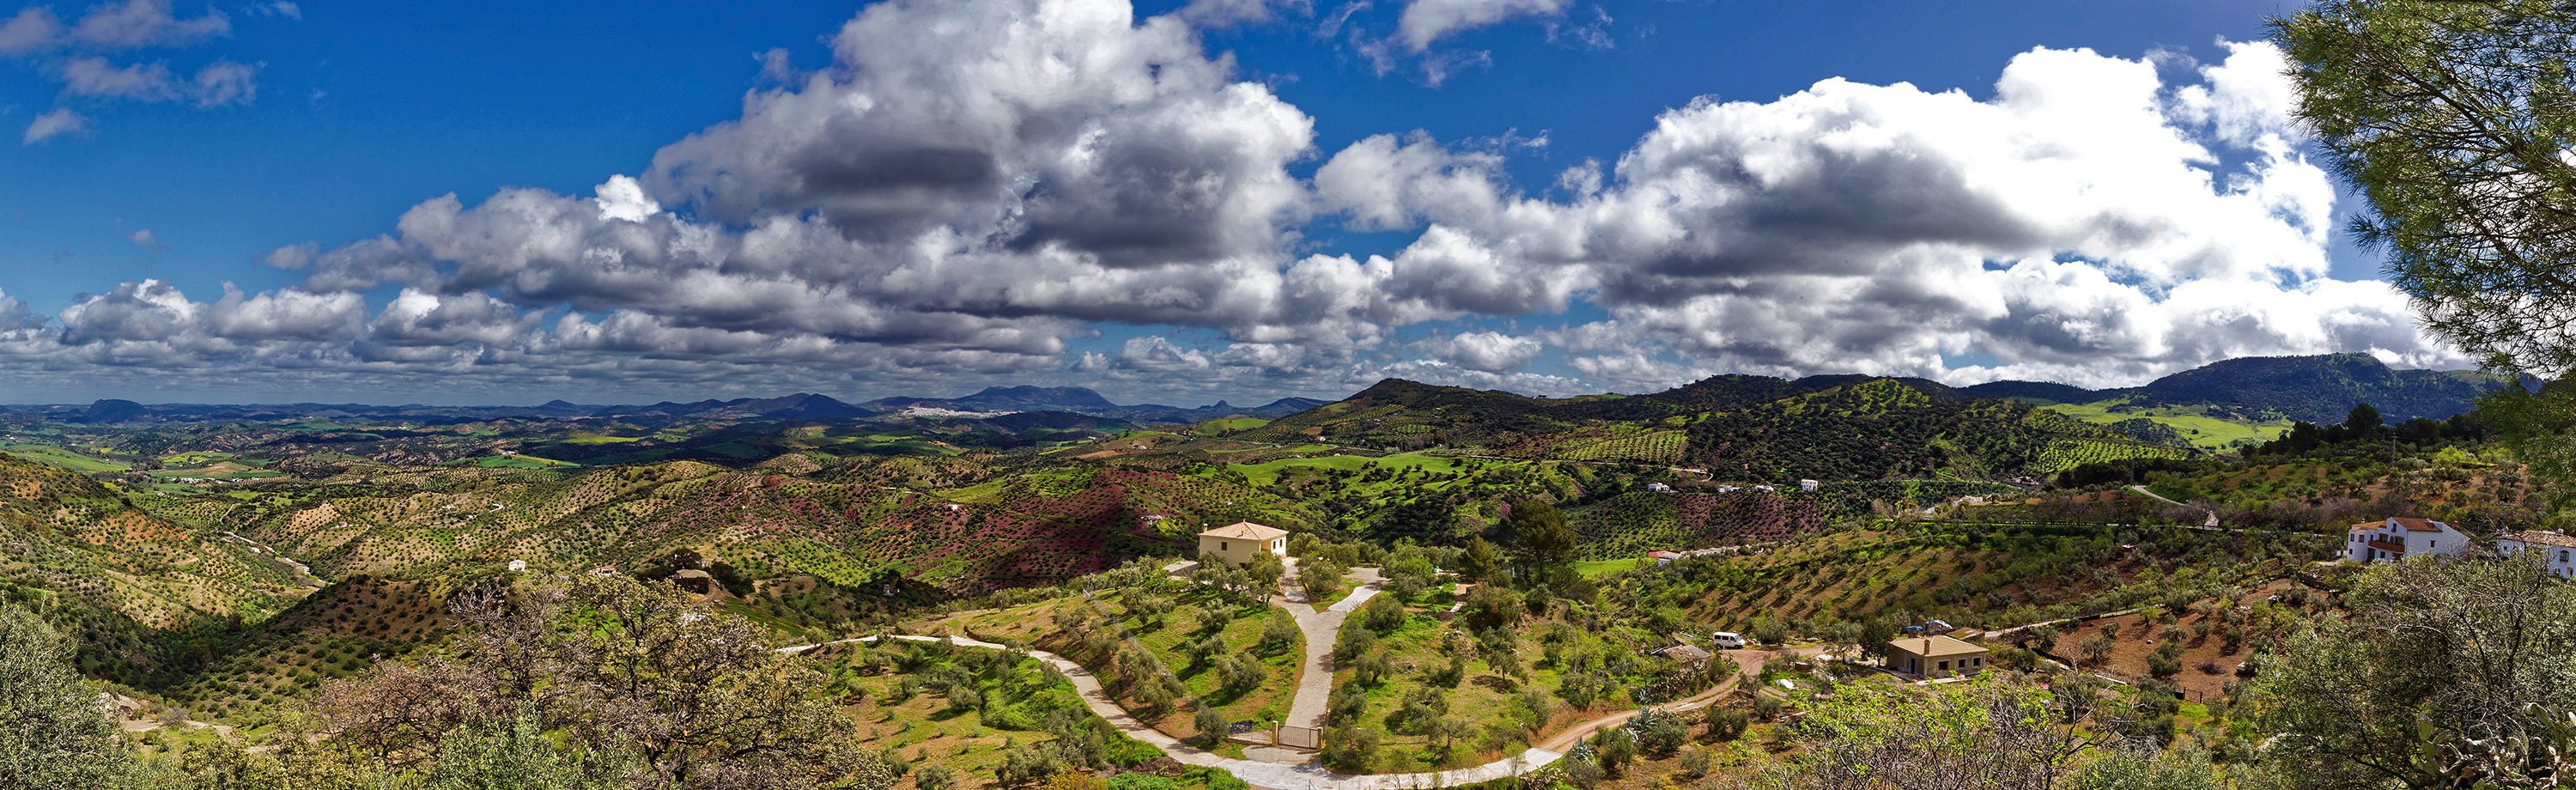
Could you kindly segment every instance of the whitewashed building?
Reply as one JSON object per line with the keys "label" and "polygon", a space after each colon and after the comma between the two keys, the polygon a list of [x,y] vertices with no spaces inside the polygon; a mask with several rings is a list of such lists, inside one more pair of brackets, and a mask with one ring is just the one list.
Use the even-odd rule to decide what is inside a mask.
{"label": "whitewashed building", "polygon": [[2516,556],[2525,550],[2542,552],[2544,568],[2561,578],[2576,578],[2576,538],[2558,532],[2536,531],[2505,532],[2496,542],[2499,552],[2506,556]]}
{"label": "whitewashed building", "polygon": [[2350,527],[2345,554],[2347,559],[2367,563],[2399,560],[2409,556],[2457,556],[2467,552],[2472,544],[2469,537],[2444,523],[2427,519],[2391,517],[2382,522],[2367,522]]}

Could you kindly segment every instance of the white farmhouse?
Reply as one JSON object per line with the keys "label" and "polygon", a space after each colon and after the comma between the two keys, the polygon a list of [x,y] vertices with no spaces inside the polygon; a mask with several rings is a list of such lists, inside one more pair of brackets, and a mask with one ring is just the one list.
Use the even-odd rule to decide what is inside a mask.
{"label": "white farmhouse", "polygon": [[2515,556],[2526,550],[2540,551],[2543,556],[2543,564],[2546,569],[2561,578],[2576,578],[2576,538],[2559,532],[2537,531],[2506,532],[2499,537],[2496,544],[2500,553],[2506,556]]}
{"label": "white farmhouse", "polygon": [[2458,556],[2469,550],[2471,539],[2445,523],[2419,518],[2390,517],[2383,522],[2366,522],[2349,528],[2345,558],[2358,562],[2380,562],[2398,560],[2410,556]]}

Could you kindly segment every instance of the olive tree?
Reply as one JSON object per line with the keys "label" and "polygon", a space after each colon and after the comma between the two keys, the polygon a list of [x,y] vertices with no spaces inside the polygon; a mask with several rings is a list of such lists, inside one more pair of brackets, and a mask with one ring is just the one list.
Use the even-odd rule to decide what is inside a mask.
{"label": "olive tree", "polygon": [[[393,768],[416,767],[434,772],[487,771],[491,765],[529,765],[549,751],[584,776],[631,775],[638,784],[671,788],[803,788],[817,785],[884,790],[894,779],[880,758],[854,746],[855,725],[834,703],[808,693],[823,684],[813,669],[773,649],[768,639],[745,620],[703,606],[675,588],[612,577],[532,590],[517,596],[466,595],[454,606],[466,629],[453,645],[456,655],[382,664],[361,678],[325,685],[308,708],[331,741]],[[523,735],[531,727],[544,738]]]}
{"label": "olive tree", "polygon": [[2522,558],[2424,557],[2369,568],[2346,597],[2350,617],[2314,619],[2276,654],[2264,655],[2247,700],[2258,726],[2277,735],[2264,752],[2293,784],[2306,788],[2377,788],[2395,782],[2417,787],[2452,786],[2539,787],[2576,769],[2576,750],[2570,750],[2571,712],[2576,712],[2576,590],[2548,577],[2531,554]]}
{"label": "olive tree", "polygon": [[98,693],[85,688],[71,665],[71,641],[30,612],[14,604],[0,603],[0,723],[0,790],[79,790],[119,786],[134,768],[133,753],[118,741],[116,725],[105,717]]}
{"label": "olive tree", "polygon": [[1970,682],[1936,687],[1891,687],[1853,683],[1829,700],[1817,700],[1797,729],[1809,750],[1791,762],[1782,778],[1791,790],[1866,790],[1958,787],[1963,777],[1975,777],[1978,787],[1994,790],[2051,790],[2065,773],[2073,758],[2091,744],[2079,726],[2051,713],[2049,693],[2002,679],[1998,673],[1988,673]]}

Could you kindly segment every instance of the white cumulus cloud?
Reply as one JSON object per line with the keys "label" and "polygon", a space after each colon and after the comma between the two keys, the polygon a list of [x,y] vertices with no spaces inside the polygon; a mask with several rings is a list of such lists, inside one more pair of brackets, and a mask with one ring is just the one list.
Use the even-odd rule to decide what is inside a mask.
{"label": "white cumulus cloud", "polygon": [[[147,365],[225,377],[509,388],[809,388],[823,375],[881,392],[974,379],[1090,384],[1125,392],[1343,395],[1385,376],[1552,395],[1657,389],[1715,373],[1920,375],[1957,383],[2008,377],[2123,385],[2231,356],[2363,351],[2414,366],[2461,362],[2416,329],[2404,298],[2384,283],[2335,280],[2327,270],[2335,194],[2329,175],[2306,159],[2269,44],[2229,44],[2223,62],[2174,70],[2082,50],[2033,49],[2004,64],[1991,97],[1831,79],[1769,102],[1698,100],[1670,110],[1615,160],[1569,167],[1544,194],[1523,190],[1506,165],[1518,146],[1388,130],[1319,157],[1312,118],[1204,49],[1187,14],[1140,19],[1118,0],[891,0],[865,8],[832,38],[832,62],[807,72],[764,59],[772,81],[745,97],[741,115],[663,147],[640,176],[610,175],[587,195],[522,188],[422,200],[369,240],[276,248],[261,262],[303,274],[295,287],[195,302],[164,281],[138,280],[43,318],[0,300],[0,358],[22,362],[0,380]],[[1564,6],[1420,2],[1422,39]],[[1314,228],[1409,235],[1391,252],[1361,255],[1314,241]],[[203,75],[175,88],[202,104],[249,100],[253,67],[242,66],[237,99]],[[82,130],[84,118],[66,107],[35,119],[27,143]],[[128,68],[100,60],[100,96]],[[1107,332],[1122,336],[1113,349],[1076,350]]]}

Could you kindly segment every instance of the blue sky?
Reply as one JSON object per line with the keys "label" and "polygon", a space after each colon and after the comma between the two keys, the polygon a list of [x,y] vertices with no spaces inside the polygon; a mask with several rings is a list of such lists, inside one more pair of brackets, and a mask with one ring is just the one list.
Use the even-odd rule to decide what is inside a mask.
{"label": "blue sky", "polygon": [[[873,8],[851,3],[410,4],[121,2],[0,7],[0,125],[21,132],[0,154],[1,307],[0,400],[604,401],[819,391],[850,398],[958,392],[996,383],[1083,384],[1132,403],[1341,395],[1385,375],[1545,394],[1652,390],[1713,373],[1871,373],[2123,384],[2237,354],[2369,351],[2403,365],[2455,361],[2414,331],[2368,261],[2318,225],[2352,201],[2326,187],[2263,72],[2262,20],[2297,6],[2267,3],[1580,3],[1567,0],[1107,3],[1084,0],[960,0]],[[887,169],[921,156],[881,146],[987,132],[968,159],[1003,163],[962,192]],[[631,222],[660,229],[475,222],[521,211],[609,212],[601,186],[634,176]],[[1051,78],[989,65],[1034,51],[1088,54]],[[2049,155],[2062,141],[2143,135],[2139,154]],[[2155,106],[2081,108],[2089,79]],[[1708,184],[1706,174],[1783,163],[1755,186]],[[2296,298],[2208,306],[2250,282]],[[2170,193],[2197,178],[2209,205],[2168,210]],[[399,223],[408,213],[464,218],[434,231]],[[1009,81],[1059,79],[1060,103]],[[2009,67],[2023,75],[2020,105],[1997,91]],[[1001,109],[956,106],[959,96],[1003,97]],[[726,252],[710,259],[688,240],[710,234]],[[747,115],[746,93],[784,99]],[[2106,200],[2061,217],[2049,206]],[[1173,202],[1195,187],[1217,203]],[[1980,136],[2029,144],[1989,151]]]}

